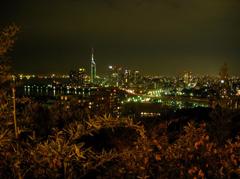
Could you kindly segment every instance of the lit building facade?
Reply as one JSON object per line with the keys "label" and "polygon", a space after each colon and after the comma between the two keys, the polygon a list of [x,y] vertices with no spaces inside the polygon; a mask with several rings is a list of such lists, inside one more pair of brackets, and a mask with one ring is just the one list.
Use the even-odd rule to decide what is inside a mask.
{"label": "lit building facade", "polygon": [[69,76],[70,81],[72,85],[77,85],[84,86],[86,83],[87,76],[86,71],[84,68],[80,68],[77,70],[71,70]]}

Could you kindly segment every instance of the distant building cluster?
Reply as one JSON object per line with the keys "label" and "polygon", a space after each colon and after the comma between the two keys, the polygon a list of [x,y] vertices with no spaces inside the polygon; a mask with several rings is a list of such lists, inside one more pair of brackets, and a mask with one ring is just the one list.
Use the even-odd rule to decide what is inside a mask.
{"label": "distant building cluster", "polygon": [[108,85],[113,86],[125,88],[134,88],[138,87],[138,86],[141,82],[142,76],[141,76],[139,71],[135,70],[131,70],[123,67],[115,65],[117,66],[110,65],[108,68],[108,75],[107,80],[106,80]]}
{"label": "distant building cluster", "polygon": [[[221,68],[218,76],[214,77],[206,75],[200,76],[195,75],[190,71],[186,71],[181,74],[172,77],[160,76],[148,76],[144,75],[138,70],[133,70],[121,65],[109,65],[106,69],[106,76],[97,76],[97,67],[94,55],[94,51],[92,50],[90,62],[90,74],[88,74],[87,70],[83,68],[79,68],[75,70],[71,70],[68,75],[59,75],[55,74],[45,75],[28,75],[20,74],[16,77],[21,81],[25,81],[26,85],[25,88],[29,90],[28,86],[34,85],[39,87],[39,89],[43,88],[62,89],[70,89],[89,88],[93,87],[101,89],[104,88],[116,88],[124,91],[132,97],[127,99],[124,102],[131,102],[160,103],[169,104],[173,102],[175,104],[182,105],[182,101],[188,100],[189,101],[201,101],[212,107],[218,105],[235,108],[240,108],[240,77],[230,77],[228,73],[228,68],[225,63]],[[166,102],[162,102],[162,98],[171,99],[170,103]]]}

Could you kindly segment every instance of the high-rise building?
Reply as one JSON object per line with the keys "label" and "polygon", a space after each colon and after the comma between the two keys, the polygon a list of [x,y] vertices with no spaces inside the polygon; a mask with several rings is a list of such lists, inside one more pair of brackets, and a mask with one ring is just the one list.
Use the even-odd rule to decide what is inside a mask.
{"label": "high-rise building", "polygon": [[91,61],[91,72],[90,79],[91,83],[95,83],[96,77],[96,63],[94,57],[94,51],[92,48]]}
{"label": "high-rise building", "polygon": [[137,82],[140,81],[140,72],[136,70],[135,72],[134,70],[134,79],[133,80],[134,84],[135,84],[139,83]]}
{"label": "high-rise building", "polygon": [[190,87],[193,80],[192,72],[185,72],[183,76],[183,81],[185,85],[185,87]]}
{"label": "high-rise building", "polygon": [[85,85],[87,76],[86,71],[84,68],[80,68],[77,70],[71,70],[69,75],[70,81],[72,85],[81,85],[81,86]]}

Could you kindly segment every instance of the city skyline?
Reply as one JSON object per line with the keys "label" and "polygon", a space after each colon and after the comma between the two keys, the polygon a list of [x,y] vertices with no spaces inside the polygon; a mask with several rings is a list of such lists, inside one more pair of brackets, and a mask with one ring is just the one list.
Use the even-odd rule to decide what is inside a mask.
{"label": "city skyline", "polygon": [[154,0],[150,1],[141,0],[125,1],[103,0],[93,1],[75,0],[45,1],[34,1],[24,0],[20,2],[15,0],[10,2],[4,1],[1,7],[1,27],[13,22],[20,26],[20,32],[18,35],[16,44],[10,56],[13,60],[13,69],[18,73],[35,73],[39,74],[50,73],[68,73],[71,69],[82,67],[90,72],[90,67],[89,62],[91,47],[94,47],[96,56],[98,61],[98,73],[103,75],[109,65],[122,65],[131,69],[135,69],[150,75],[175,75],[184,71],[191,71],[196,74],[202,74],[217,75],[224,62],[228,63],[230,75],[240,75],[238,67],[240,64],[239,41],[240,37],[239,33],[240,27],[238,20],[240,17],[238,10],[240,6],[240,2],[235,0],[208,1],[206,0],[200,2],[196,0],[179,2],[174,0],[168,0],[159,2]]}

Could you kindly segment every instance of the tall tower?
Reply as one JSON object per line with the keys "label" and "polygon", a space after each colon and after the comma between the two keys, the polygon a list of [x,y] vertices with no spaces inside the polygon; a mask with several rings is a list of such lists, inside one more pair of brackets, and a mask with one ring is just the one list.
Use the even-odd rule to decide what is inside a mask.
{"label": "tall tower", "polygon": [[91,75],[90,79],[91,83],[95,83],[96,75],[96,63],[94,59],[94,51],[92,47],[91,61]]}

